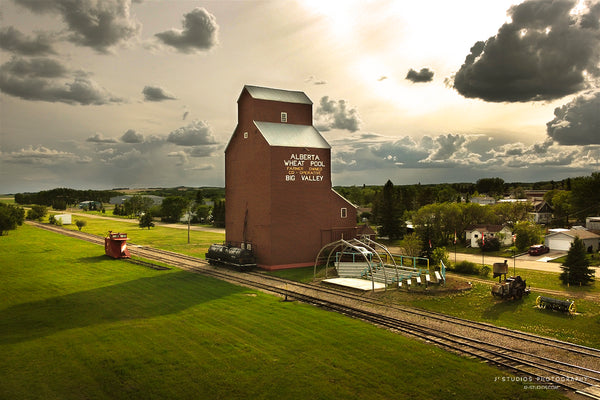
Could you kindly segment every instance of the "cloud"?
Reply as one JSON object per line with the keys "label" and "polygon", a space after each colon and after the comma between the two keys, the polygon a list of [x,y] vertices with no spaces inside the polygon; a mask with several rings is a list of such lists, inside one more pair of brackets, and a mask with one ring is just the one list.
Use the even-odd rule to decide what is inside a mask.
{"label": "cloud", "polygon": [[550,138],[563,145],[581,145],[600,144],[600,90],[585,93],[575,98],[570,102],[554,110],[555,119],[547,123],[547,133]]}
{"label": "cloud", "polygon": [[29,60],[13,57],[10,61],[0,66],[0,91],[13,96],[28,100],[54,102],[61,102],[69,104],[92,105],[100,105],[123,102],[120,98],[114,96],[88,77],[86,73],[80,71],[72,72],[67,67],[55,60],[47,58],[33,58]]}
{"label": "cloud", "polygon": [[110,138],[105,138],[101,133],[97,133],[92,136],[86,139],[86,142],[99,143],[103,144],[110,143],[117,143],[116,139]]}
{"label": "cloud", "polygon": [[323,85],[327,84],[327,81],[323,80],[316,79],[315,76],[312,75],[305,79],[306,84],[307,83],[311,83],[314,85]]}
{"label": "cloud", "polygon": [[465,177],[461,174],[469,173],[474,177],[489,174],[502,174],[518,176],[526,168],[549,168],[560,167],[561,174],[567,171],[585,171],[595,165],[599,165],[600,155],[600,146],[595,145],[576,147],[559,145],[551,139],[530,145],[518,142],[502,142],[496,136],[476,135],[458,134],[423,136],[420,140],[407,136],[398,139],[374,134],[356,134],[334,141],[332,156],[332,170],[342,174],[348,171],[358,174],[364,171],[368,174],[385,170],[387,174],[393,175],[393,169],[402,171],[419,170],[449,169],[446,181],[459,181]]}
{"label": "cloud", "polygon": [[182,22],[183,30],[172,29],[167,31],[155,34],[156,37],[163,43],[174,48],[183,53],[191,53],[200,50],[209,50],[218,44],[218,33],[219,27],[214,16],[208,12],[205,8],[198,7],[187,14],[185,14]]}
{"label": "cloud", "polygon": [[139,33],[141,25],[130,16],[131,1],[127,0],[46,0],[42,1],[36,0],[15,0],[16,3],[36,13],[59,14],[69,29],[68,40],[78,45],[90,47],[99,52],[106,53],[110,47],[130,39]]}
{"label": "cloud", "polygon": [[174,151],[176,152],[171,152],[166,155],[170,157],[178,158],[179,161],[175,164],[179,166],[189,164],[188,158],[188,154],[184,151]]}
{"label": "cloud", "polygon": [[125,143],[142,143],[144,139],[143,135],[139,133],[132,129],[128,129],[121,137],[121,141]]}
{"label": "cloud", "polygon": [[411,68],[404,79],[409,80],[415,83],[431,82],[435,73],[428,68],[423,68],[418,72]]}
{"label": "cloud", "polygon": [[33,39],[26,36],[21,32],[10,25],[9,27],[0,28],[0,48],[18,54],[30,56],[56,54],[56,53],[52,46],[52,41],[48,35],[39,33]]}
{"label": "cloud", "polygon": [[2,153],[4,160],[11,163],[42,165],[51,165],[63,162],[71,162],[78,161],[79,157],[72,153],[48,148],[43,146],[36,146],[38,147],[28,146],[30,147],[19,149],[21,150],[8,153]]}
{"label": "cloud", "polygon": [[328,131],[332,129],[342,129],[354,132],[358,130],[361,122],[356,109],[352,108],[348,108],[347,104],[345,100],[333,101],[327,95],[321,98],[315,114],[315,124],[316,128],[322,131]]}
{"label": "cloud", "polygon": [[173,100],[177,98],[163,89],[159,87],[151,86],[145,86],[142,92],[146,101],[150,101],[157,102],[167,100]]}
{"label": "cloud", "polygon": [[464,63],[454,77],[454,88],[464,97],[481,99],[492,102],[520,102],[556,99],[586,89],[590,83],[588,77],[600,77],[598,65],[600,58],[600,27],[598,21],[600,14],[600,3],[576,13],[577,0],[528,0],[518,5],[512,6],[508,11],[511,21],[503,24],[496,35],[473,45]]}
{"label": "cloud", "polygon": [[213,145],[217,143],[212,133],[212,130],[208,124],[202,121],[195,120],[189,125],[177,129],[173,131],[168,135],[167,142],[182,146],[190,146]]}

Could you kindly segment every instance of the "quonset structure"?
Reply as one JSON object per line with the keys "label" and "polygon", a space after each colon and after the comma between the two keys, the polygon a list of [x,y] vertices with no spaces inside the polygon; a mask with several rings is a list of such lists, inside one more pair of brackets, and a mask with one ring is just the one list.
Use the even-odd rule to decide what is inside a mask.
{"label": "quonset structure", "polygon": [[226,218],[226,242],[232,245],[254,250],[258,267],[266,269],[281,269],[313,265],[316,255],[325,244],[344,238],[351,239],[357,235],[357,208],[331,188],[331,147],[312,124],[312,101],[302,92],[245,85],[238,99],[238,124],[225,150]]}

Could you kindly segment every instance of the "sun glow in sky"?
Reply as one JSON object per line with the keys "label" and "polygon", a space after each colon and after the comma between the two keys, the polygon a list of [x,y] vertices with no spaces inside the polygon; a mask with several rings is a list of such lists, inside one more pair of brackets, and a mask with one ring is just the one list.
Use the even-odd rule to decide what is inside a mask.
{"label": "sun glow in sky", "polygon": [[[76,12],[62,0],[36,2],[5,0],[0,2],[0,185],[2,193],[63,187],[223,186],[224,148],[237,123],[237,98],[245,84],[304,91],[312,100],[315,125],[332,145],[332,178],[335,185],[383,184],[389,178],[396,184],[474,181],[482,177],[500,177],[508,181],[555,180],[597,172],[600,157],[599,88],[600,8],[597,1],[503,0],[410,1],[397,0],[299,0],[285,3],[278,0],[217,1],[174,0],[169,2],[117,0],[102,2],[81,0],[83,7]],[[97,20],[105,10],[104,26],[82,23]],[[576,14],[576,23],[567,22]]]}

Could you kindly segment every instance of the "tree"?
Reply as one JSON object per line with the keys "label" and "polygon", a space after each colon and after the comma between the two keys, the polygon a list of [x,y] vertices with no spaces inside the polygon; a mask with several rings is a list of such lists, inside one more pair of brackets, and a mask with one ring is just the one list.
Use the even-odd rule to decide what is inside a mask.
{"label": "tree", "polygon": [[402,246],[404,250],[404,254],[408,256],[415,257],[420,255],[421,249],[421,240],[416,233],[411,233],[404,236],[404,238],[402,242]]}
{"label": "tree", "polygon": [[28,210],[26,218],[28,219],[26,220],[40,220],[46,215],[47,211],[47,207],[42,205],[33,205],[30,210]]}
{"label": "tree", "polygon": [[500,178],[481,178],[476,183],[476,190],[480,193],[485,193],[491,196],[502,196],[504,193],[504,180]]}
{"label": "tree", "polygon": [[181,218],[188,207],[189,200],[181,196],[169,196],[164,199],[161,206],[161,220],[165,222],[178,222]]}
{"label": "tree", "polygon": [[15,230],[17,226],[21,226],[23,222],[25,217],[25,213],[22,207],[15,206],[11,204],[0,203],[0,236],[3,236],[6,231],[7,234],[9,230]]}
{"label": "tree", "polygon": [[573,212],[578,218],[578,220],[585,220],[585,215],[598,215],[600,212],[600,190],[597,189],[600,187],[600,172],[593,172],[590,177],[582,177],[574,179],[571,184],[572,192],[572,200]]}
{"label": "tree", "polygon": [[583,242],[579,237],[575,237],[574,241],[572,242],[565,261],[561,266],[562,272],[559,277],[562,282],[569,285],[572,284],[586,285],[594,281],[594,272],[589,266],[590,264],[586,254],[585,246]]}
{"label": "tree", "polygon": [[213,224],[217,227],[225,227],[226,222],[226,212],[225,201],[216,201],[214,204],[213,213],[212,211],[213,220]]}
{"label": "tree", "polygon": [[142,228],[146,228],[146,226],[149,230],[150,228],[155,226],[154,221],[153,223],[153,218],[150,212],[144,212],[139,219],[139,227]]}
{"label": "tree", "polygon": [[516,223],[513,229],[513,234],[517,235],[516,236],[515,245],[520,251],[526,250],[529,246],[540,243],[541,237],[541,228],[537,225],[529,221],[521,221]]}
{"label": "tree", "polygon": [[75,223],[78,228],[79,231],[81,231],[83,227],[87,225],[87,222],[84,220],[76,220]]}
{"label": "tree", "polygon": [[378,222],[381,226],[379,232],[380,236],[386,236],[392,239],[397,239],[402,237],[402,224],[400,219],[402,213],[399,207],[400,202],[397,201],[397,196],[392,182],[389,179],[384,186],[380,197],[377,202],[376,213],[378,218]]}

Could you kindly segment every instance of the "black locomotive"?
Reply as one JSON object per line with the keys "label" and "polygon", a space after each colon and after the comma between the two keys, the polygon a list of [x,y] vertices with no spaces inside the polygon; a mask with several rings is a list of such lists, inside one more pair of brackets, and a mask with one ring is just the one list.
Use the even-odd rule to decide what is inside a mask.
{"label": "black locomotive", "polygon": [[243,244],[244,247],[236,246],[229,244],[212,244],[205,255],[206,260],[212,265],[226,265],[233,266],[241,270],[249,270],[256,267],[256,259],[249,245]]}

